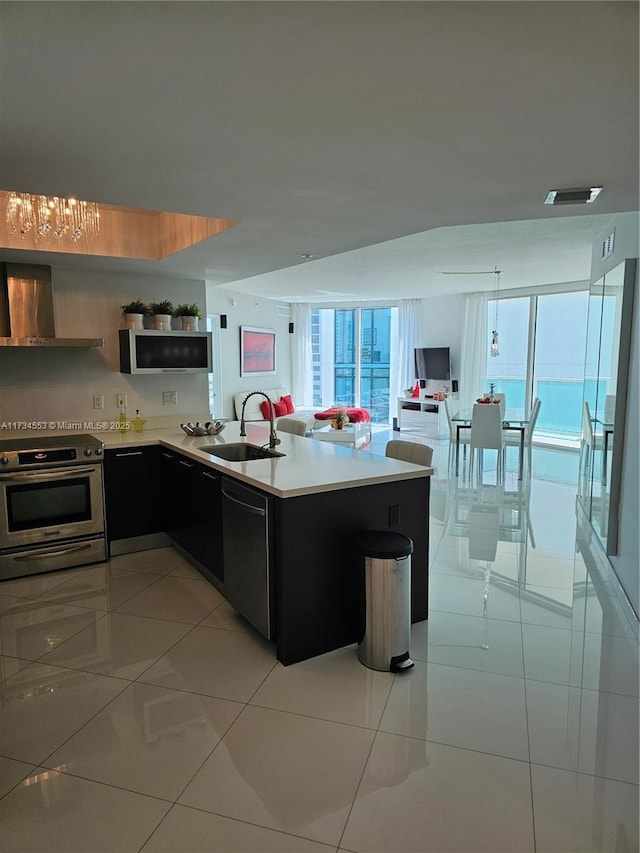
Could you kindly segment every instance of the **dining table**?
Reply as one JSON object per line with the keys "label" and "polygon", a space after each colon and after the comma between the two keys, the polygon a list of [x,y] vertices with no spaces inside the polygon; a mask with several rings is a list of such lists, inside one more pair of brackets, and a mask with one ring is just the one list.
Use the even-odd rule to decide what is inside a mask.
{"label": "dining table", "polygon": [[[522,480],[523,476],[525,438],[526,429],[532,417],[521,409],[507,409],[504,413],[502,425],[503,430],[515,431],[520,433],[518,480]],[[472,416],[472,408],[458,410],[451,418],[456,427],[456,477],[459,472],[459,451],[461,430],[471,428]]]}

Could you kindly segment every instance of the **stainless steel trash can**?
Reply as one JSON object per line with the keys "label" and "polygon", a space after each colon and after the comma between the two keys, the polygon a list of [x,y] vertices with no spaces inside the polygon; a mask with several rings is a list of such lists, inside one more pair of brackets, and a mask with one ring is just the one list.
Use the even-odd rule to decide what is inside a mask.
{"label": "stainless steel trash can", "polygon": [[413,542],[409,537],[393,531],[365,531],[358,538],[358,547],[364,562],[365,579],[364,586],[364,620],[362,637],[359,643],[357,652],[359,661],[370,669],[396,672],[411,668],[414,664],[409,655],[411,619],[411,555],[413,551]]}

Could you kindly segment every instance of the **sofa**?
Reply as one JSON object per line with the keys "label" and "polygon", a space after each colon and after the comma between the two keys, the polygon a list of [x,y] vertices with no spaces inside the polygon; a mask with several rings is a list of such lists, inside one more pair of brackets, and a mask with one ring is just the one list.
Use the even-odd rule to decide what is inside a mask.
{"label": "sofa", "polygon": [[[294,400],[294,412],[275,417],[274,421],[277,429],[279,423],[287,417],[305,421],[308,431],[321,428],[328,425],[330,417],[327,409],[297,407]],[[245,408],[245,421],[262,421],[267,420],[261,408],[262,404],[267,402],[261,395],[255,395],[249,399]],[[250,391],[243,391],[234,394],[234,406],[236,419],[240,421],[243,403]],[[259,389],[269,396],[272,403],[277,403],[290,394],[286,389]],[[370,415],[365,409],[347,409],[351,421],[370,421]]]}
{"label": "sofa", "polygon": [[[304,421],[307,425],[308,430],[319,428],[326,425],[326,421],[316,421],[315,414],[320,409],[314,408],[304,408],[296,406],[294,401],[295,412],[275,418],[276,429],[281,419],[288,417]],[[265,421],[261,406],[265,401],[261,395],[255,395],[248,400],[245,410],[245,421]],[[240,421],[243,403],[250,391],[244,391],[234,394],[234,406],[236,419]],[[277,402],[290,393],[287,389],[281,388],[279,389],[262,389],[269,397],[273,404]]]}

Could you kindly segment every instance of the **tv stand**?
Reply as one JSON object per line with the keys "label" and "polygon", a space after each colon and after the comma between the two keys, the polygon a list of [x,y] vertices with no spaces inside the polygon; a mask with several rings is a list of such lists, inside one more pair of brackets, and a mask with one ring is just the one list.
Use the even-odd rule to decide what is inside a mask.
{"label": "tv stand", "polygon": [[418,431],[436,439],[444,439],[449,436],[449,432],[444,401],[438,401],[424,395],[420,398],[399,397],[397,401],[397,420],[399,429]]}

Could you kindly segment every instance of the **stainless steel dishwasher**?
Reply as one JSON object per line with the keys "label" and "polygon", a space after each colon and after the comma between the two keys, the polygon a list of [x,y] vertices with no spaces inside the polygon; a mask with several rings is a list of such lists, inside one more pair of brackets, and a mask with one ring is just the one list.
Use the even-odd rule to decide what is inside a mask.
{"label": "stainless steel dishwasher", "polygon": [[273,517],[272,508],[273,498],[240,484],[234,480],[222,477],[222,489],[223,548],[225,595],[230,604],[235,608],[259,631],[269,640],[274,636],[273,600]]}

